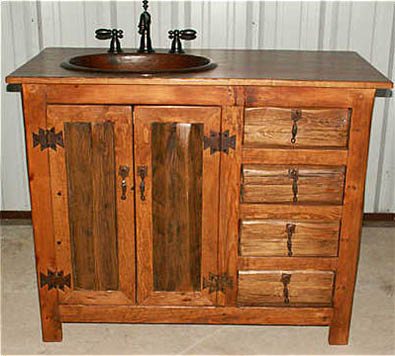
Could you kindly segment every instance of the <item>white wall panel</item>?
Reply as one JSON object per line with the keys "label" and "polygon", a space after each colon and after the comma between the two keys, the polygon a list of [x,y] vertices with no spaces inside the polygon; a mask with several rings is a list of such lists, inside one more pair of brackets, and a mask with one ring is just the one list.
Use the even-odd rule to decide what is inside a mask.
{"label": "white wall panel", "polygon": [[[376,2],[372,1],[362,2],[276,1],[151,1],[153,46],[157,48],[169,48],[168,29],[192,27],[199,31],[196,41],[184,43],[186,48],[260,48],[346,50],[357,51],[385,74],[395,81],[395,2]],[[101,27],[118,27],[124,30],[123,47],[135,49],[138,45],[137,24],[141,10],[141,3],[136,1],[49,1],[36,0],[28,2],[2,1],[2,79],[2,182],[1,210],[27,210],[29,205],[23,137],[23,125],[20,100],[17,94],[5,93],[4,76],[45,47],[57,46],[108,47],[107,41],[99,41],[94,38],[94,30]],[[395,212],[395,98],[376,98],[373,119],[365,201],[365,212]]]}

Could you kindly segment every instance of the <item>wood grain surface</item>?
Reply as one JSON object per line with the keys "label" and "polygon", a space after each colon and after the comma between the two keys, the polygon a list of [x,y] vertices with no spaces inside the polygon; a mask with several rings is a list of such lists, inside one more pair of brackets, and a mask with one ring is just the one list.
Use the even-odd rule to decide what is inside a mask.
{"label": "wood grain surface", "polygon": [[[65,70],[59,64],[67,57],[91,53],[102,53],[106,50],[102,48],[49,48],[44,50],[37,56],[7,77],[7,83],[80,83],[125,84],[129,83],[142,84],[183,84],[187,83],[211,85],[252,85],[334,87],[379,88],[391,88],[393,83],[389,80],[355,52],[333,51],[303,51],[281,50],[209,50],[205,49],[187,50],[191,54],[196,54],[210,57],[217,65],[216,69],[204,72],[151,76],[128,74],[91,73]],[[131,50],[125,49],[125,51],[135,52],[135,48]]]}
{"label": "wood grain surface", "polygon": [[345,175],[345,167],[295,166],[243,165],[242,174],[242,179],[241,198],[243,203],[293,203],[294,197],[293,186],[294,182],[293,178],[289,176],[289,170],[295,169],[298,171],[297,186],[297,203],[341,204],[343,199],[343,190]]}
{"label": "wood grain surface", "polygon": [[[263,108],[248,108],[245,110],[244,133],[243,145],[250,147],[281,146],[284,147],[318,147],[322,148],[327,147],[346,147],[348,142],[349,116],[349,110],[345,109],[326,109],[284,108],[267,107]],[[299,113],[299,117],[295,123],[297,130],[294,137],[295,143],[291,142],[294,123],[292,118],[296,109]]]}
{"label": "wood grain surface", "polygon": [[329,338],[329,344],[347,344],[349,339],[351,316],[358,261],[363,212],[364,191],[366,174],[371,120],[374,98],[374,90],[365,90],[354,96],[354,102],[352,108],[352,115],[350,131],[349,152],[345,185],[344,203],[340,238],[339,253],[339,266],[337,271],[334,295],[334,318],[330,329]]}
{"label": "wood grain surface", "polygon": [[203,124],[152,123],[152,215],[153,237],[153,257],[154,291],[200,291],[201,279],[202,208],[203,158]]}
{"label": "wood grain surface", "polygon": [[[30,189],[34,240],[37,281],[40,281],[40,274],[48,275],[48,271],[57,271],[55,240],[55,231],[52,216],[53,209],[51,195],[50,164],[48,150],[41,151],[39,147],[33,147],[33,133],[37,134],[40,128],[44,130],[47,126],[46,103],[46,87],[41,85],[25,85],[23,88],[23,105],[25,124],[27,156],[28,160],[29,183]],[[49,291],[48,286],[41,286],[38,282],[42,335],[43,341],[62,341],[62,326],[59,318],[58,299],[58,291],[55,287]]]}
{"label": "wood grain surface", "polygon": [[[148,305],[177,305],[181,306],[196,305],[216,305],[217,296],[215,292],[209,293],[208,288],[203,289],[203,279],[208,278],[210,273],[216,274],[218,270],[218,231],[219,177],[220,159],[219,155],[211,155],[209,149],[204,150],[202,154],[202,177],[196,177],[194,183],[198,184],[202,179],[202,208],[200,246],[201,254],[200,259],[201,263],[199,289],[194,292],[191,278],[186,286],[182,276],[178,277],[174,275],[178,262],[174,261],[165,262],[173,268],[166,271],[160,271],[161,274],[168,273],[165,279],[162,275],[162,281],[171,281],[170,285],[175,285],[171,279],[185,284],[181,286],[187,290],[180,291],[181,284],[174,290],[156,291],[154,279],[154,233],[156,228],[153,224],[153,214],[154,210],[153,199],[158,192],[153,190],[164,189],[166,181],[171,182],[169,174],[175,174],[168,171],[163,177],[160,185],[159,181],[153,185],[153,165],[156,153],[152,133],[153,123],[185,125],[187,128],[191,124],[203,125],[203,135],[209,137],[211,131],[219,132],[221,110],[217,107],[208,107],[136,106],[134,110],[135,148],[135,173],[142,166],[146,166],[149,170],[145,180],[145,199],[141,200],[139,188],[142,179],[136,174],[136,226],[138,286],[138,303]],[[180,181],[172,185],[167,183],[168,194],[162,191],[163,198],[176,197],[178,193],[176,189],[187,189],[182,186],[185,177],[177,177]],[[173,210],[172,218],[168,213],[164,215],[165,221],[159,225],[167,229],[166,225],[175,224],[170,220],[180,215],[185,223],[183,215],[187,211],[177,211],[176,216]],[[169,229],[161,232],[171,244],[172,238],[177,243],[170,228]],[[175,247],[174,254],[181,248],[183,253],[189,251],[193,246],[183,242],[181,247]],[[185,161],[184,168],[194,168],[188,157]],[[190,268],[193,273],[197,273],[197,266],[184,266],[183,270]],[[173,151],[174,147],[163,144],[163,149]],[[189,263],[196,263],[196,257],[191,256]],[[186,205],[171,209],[190,209]],[[157,200],[156,204],[170,204]],[[185,134],[186,130],[181,130],[179,134]],[[177,170],[177,159],[173,167]],[[202,150],[203,144],[203,139],[200,143]],[[165,158],[168,153],[162,152]],[[198,233],[199,229],[195,230],[194,234]],[[155,218],[161,219],[162,215]]]}
{"label": "wood grain surface", "polygon": [[[133,303],[135,287],[134,240],[133,194],[129,190],[126,201],[121,199],[121,178],[118,174],[118,167],[123,164],[132,167],[132,149],[131,108],[116,106],[85,106],[49,105],[47,111],[47,120],[50,127],[54,126],[56,132],[64,130],[65,149],[50,150],[51,182],[54,226],[56,237],[56,256],[58,268],[74,276],[71,290],[62,291],[59,296],[59,303],[102,304]],[[131,172],[126,179],[128,190],[133,188],[133,176]],[[82,131],[85,142],[81,143],[79,137]],[[85,284],[81,287],[81,274]],[[73,194],[76,187],[81,191]],[[78,237],[74,235],[77,226]],[[81,260],[75,260],[77,255]],[[79,211],[82,217],[78,216]]]}
{"label": "wood grain surface", "polygon": [[[243,271],[239,273],[239,281],[238,304],[244,306],[265,306],[269,305],[298,306],[330,306],[332,302],[333,287],[334,279],[334,273],[330,271]],[[284,286],[281,280],[283,272],[292,276],[288,285],[289,295],[289,304],[284,303]]]}
{"label": "wood grain surface", "polygon": [[[337,255],[340,226],[340,221],[312,221],[278,220],[254,220],[242,220],[240,224],[240,256],[288,256],[290,251],[293,256],[335,256]],[[287,247],[288,237],[288,230],[289,226],[293,226],[293,231],[290,235],[290,239],[291,246]]]}
{"label": "wood grain surface", "polygon": [[219,308],[209,307],[201,307],[197,308],[191,307],[163,307],[141,306],[128,306],[124,305],[114,306],[109,305],[102,306],[60,305],[61,322],[98,322],[121,323],[170,323],[217,324],[276,325],[319,325],[324,326],[330,324],[332,316],[332,308],[324,307],[317,308],[305,307],[288,307],[285,311],[284,307],[223,307]]}

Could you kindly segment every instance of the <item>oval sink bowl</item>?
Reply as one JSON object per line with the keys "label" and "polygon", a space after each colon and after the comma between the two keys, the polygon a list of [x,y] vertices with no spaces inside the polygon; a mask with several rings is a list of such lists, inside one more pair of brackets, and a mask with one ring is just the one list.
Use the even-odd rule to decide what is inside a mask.
{"label": "oval sink bowl", "polygon": [[105,53],[101,54],[97,54],[83,55],[70,58],[66,60],[61,64],[64,68],[73,70],[95,72],[126,73],[137,73],[144,74],[165,73],[188,72],[202,71],[214,68],[216,64],[212,62],[210,58],[195,55],[183,54],[157,53],[124,53],[116,54]]}

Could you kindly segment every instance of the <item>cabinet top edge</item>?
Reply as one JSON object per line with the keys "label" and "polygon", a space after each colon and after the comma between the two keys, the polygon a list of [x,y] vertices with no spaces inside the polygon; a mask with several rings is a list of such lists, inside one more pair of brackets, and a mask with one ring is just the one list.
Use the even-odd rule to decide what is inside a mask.
{"label": "cabinet top edge", "polygon": [[389,89],[393,87],[393,83],[357,53],[346,51],[311,51],[289,50],[236,50],[202,49],[189,50],[188,53],[199,54],[210,57],[218,66],[214,69],[202,72],[188,73],[177,73],[149,76],[140,74],[79,72],[62,68],[60,64],[65,58],[83,54],[104,52],[105,48],[47,48],[5,78],[8,84],[138,84],[149,85],[153,84],[176,85],[199,85],[276,86],[321,87],[375,89]]}

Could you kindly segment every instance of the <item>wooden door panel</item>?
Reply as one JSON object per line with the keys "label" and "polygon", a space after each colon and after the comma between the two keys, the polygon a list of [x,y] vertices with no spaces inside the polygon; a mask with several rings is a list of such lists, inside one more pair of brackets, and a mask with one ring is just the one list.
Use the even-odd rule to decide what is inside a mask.
{"label": "wooden door panel", "polygon": [[[71,274],[72,285],[70,289],[60,293],[60,303],[101,304],[122,304],[134,302],[135,279],[134,272],[134,197],[131,191],[133,179],[132,173],[132,120],[130,107],[80,106],[70,106],[50,105],[47,110],[48,124],[63,133],[64,149],[50,152],[51,182],[55,229],[58,269]],[[125,200],[121,199],[121,189],[122,179],[117,172],[122,164],[130,167],[130,174],[126,179],[127,191]]]}
{"label": "wooden door panel", "polygon": [[[200,107],[147,107],[137,106],[134,113],[135,133],[136,210],[138,289],[138,303],[156,305],[211,305],[216,303],[216,295],[203,288],[204,280],[211,273],[217,273],[218,204],[219,154],[211,155],[209,150],[204,150],[203,137],[210,135],[210,131],[220,131],[220,109]],[[141,175],[143,166],[145,171],[144,179]]]}

